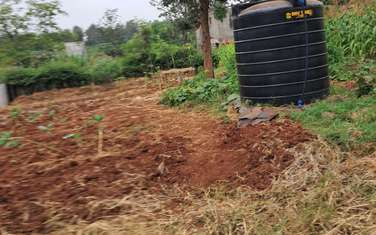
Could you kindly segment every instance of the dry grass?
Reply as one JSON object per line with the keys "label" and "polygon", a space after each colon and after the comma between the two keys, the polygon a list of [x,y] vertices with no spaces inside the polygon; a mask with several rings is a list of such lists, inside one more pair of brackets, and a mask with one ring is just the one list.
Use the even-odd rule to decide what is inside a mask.
{"label": "dry grass", "polygon": [[[104,218],[100,221],[90,224],[84,222],[75,226],[67,226],[54,234],[228,234],[339,234],[376,234],[376,153],[366,157],[358,158],[349,154],[344,154],[320,140],[300,145],[291,150],[296,157],[296,161],[275,181],[270,189],[262,192],[257,192],[245,187],[231,189],[231,185],[222,184],[204,191],[183,191],[177,188],[167,190],[159,195],[141,193],[117,200],[92,203],[93,208],[110,209],[119,206],[127,206],[126,212],[121,216],[113,218]],[[181,202],[173,210],[169,209],[172,201],[177,199]]]}
{"label": "dry grass", "polygon": [[346,4],[342,5],[337,3],[337,4],[330,5],[326,6],[325,11],[325,13],[327,17],[336,17],[340,16],[345,12],[351,9],[359,14],[362,14],[367,7],[373,4],[374,4],[375,0],[351,0]]}
{"label": "dry grass", "polygon": [[263,192],[253,192],[245,188],[239,188],[229,192],[219,188],[209,190],[200,198],[192,198],[192,206],[186,209],[184,216],[178,218],[175,224],[173,233],[180,234],[311,234],[376,234],[376,196],[375,159],[370,158],[358,159],[343,155],[321,140],[313,143],[300,146],[293,150],[297,158],[293,165],[287,169],[281,177],[274,182],[271,189]]}

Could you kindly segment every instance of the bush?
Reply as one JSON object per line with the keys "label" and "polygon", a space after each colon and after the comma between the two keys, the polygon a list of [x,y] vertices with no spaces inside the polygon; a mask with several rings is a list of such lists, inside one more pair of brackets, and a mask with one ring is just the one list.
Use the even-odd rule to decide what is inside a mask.
{"label": "bush", "polygon": [[235,50],[235,45],[233,44],[227,44],[229,45],[224,45],[218,48],[218,49],[216,53],[218,58],[219,67],[223,67],[224,68],[227,75],[236,77],[237,75],[236,61]]}
{"label": "bush", "polygon": [[11,67],[7,68],[4,68],[0,70],[0,83],[6,83],[10,85],[28,86],[35,83],[36,79],[38,75],[38,71],[36,69],[32,68]]}
{"label": "bush", "polygon": [[61,41],[57,41],[51,34],[42,34],[38,35],[29,33],[30,34],[23,34],[13,38],[12,39],[4,37],[0,38],[0,66],[9,66],[32,67],[37,67],[47,62],[52,59],[55,59],[64,49],[64,45]]}
{"label": "bush", "polygon": [[83,85],[88,84],[91,80],[90,74],[86,72],[82,64],[77,60],[72,59],[68,61],[64,60],[53,61],[46,64],[38,68],[30,68],[14,67],[2,69],[0,72],[0,78],[1,82],[6,83],[10,85],[21,87],[32,87],[37,90],[45,90],[49,89],[58,88],[75,87]]}
{"label": "bush", "polygon": [[59,88],[76,87],[84,85],[89,84],[91,80],[90,74],[86,71],[82,64],[78,62],[73,60],[66,61],[53,61],[44,65],[39,68],[39,73],[37,77],[35,82],[44,86],[48,89]]}
{"label": "bush", "polygon": [[151,44],[151,55],[150,53],[152,63],[160,69],[183,68],[189,67],[193,67],[197,68],[202,65],[203,61],[202,55],[200,54],[196,48],[189,44],[183,45],[170,44],[163,41],[159,41]]}
{"label": "bush", "polygon": [[116,79],[117,78],[122,76],[122,69],[120,61],[117,59],[108,58],[104,57],[105,58],[100,58],[94,61],[94,63],[86,67],[89,72],[91,77],[92,82],[96,84],[101,84],[110,82]]}
{"label": "bush", "polygon": [[198,67],[202,65],[202,57],[194,46],[187,44],[178,44],[162,39],[161,36],[155,33],[150,26],[144,25],[139,32],[134,35],[133,38],[123,45],[123,72],[124,76],[129,77],[143,76],[147,74],[155,72],[161,69],[181,68],[188,67]]}
{"label": "bush", "polygon": [[124,76],[128,77],[132,77],[143,76],[145,72],[153,71],[153,68],[150,57],[148,54],[149,48],[148,40],[149,41],[148,31],[143,30],[143,34],[139,33],[137,34],[123,46],[124,55],[122,63]]}
{"label": "bush", "polygon": [[186,102],[201,103],[221,103],[227,99],[227,97],[235,93],[239,93],[239,87],[237,77],[235,55],[235,49],[233,43],[228,45],[224,45],[217,49],[215,54],[217,58],[219,65],[225,69],[225,74],[224,78],[218,79],[207,79],[203,72],[199,73],[193,80],[186,81],[178,87],[167,90],[162,96],[161,103],[170,106],[178,106]]}
{"label": "bush", "polygon": [[112,57],[118,57],[123,55],[123,51],[120,45],[109,43],[102,43],[93,46],[89,46],[88,48],[89,54],[101,54]]}
{"label": "bush", "polygon": [[170,89],[163,93],[161,100],[161,103],[166,105],[173,106],[178,106],[182,104],[187,102],[196,103],[220,103],[226,100],[228,96],[238,92],[238,86],[236,77],[227,77],[219,79],[207,79],[204,73],[202,72],[192,80],[185,81],[183,84],[178,87]]}

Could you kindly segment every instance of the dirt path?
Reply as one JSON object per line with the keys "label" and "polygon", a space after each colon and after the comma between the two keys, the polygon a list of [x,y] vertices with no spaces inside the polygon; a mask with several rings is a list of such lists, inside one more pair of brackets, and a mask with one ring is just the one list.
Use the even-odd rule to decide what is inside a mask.
{"label": "dirt path", "polygon": [[157,84],[147,83],[142,79],[134,79],[106,87],[88,87],[47,92],[19,98],[14,104],[19,110],[12,109],[0,110],[0,132],[11,131],[13,140],[18,141],[19,146],[15,148],[0,148],[0,230],[27,234],[32,232],[47,233],[59,228],[59,223],[75,224],[81,221],[92,222],[123,213],[127,210],[127,206],[104,209],[92,202],[121,198],[138,190],[157,193],[176,185],[188,187],[206,187],[223,180],[235,185],[244,184],[258,190],[266,189],[274,178],[295,159],[286,149],[313,138],[299,126],[287,120],[278,120],[271,123],[238,130],[234,123],[226,124],[203,112],[185,112],[167,108],[158,104],[160,91]]}

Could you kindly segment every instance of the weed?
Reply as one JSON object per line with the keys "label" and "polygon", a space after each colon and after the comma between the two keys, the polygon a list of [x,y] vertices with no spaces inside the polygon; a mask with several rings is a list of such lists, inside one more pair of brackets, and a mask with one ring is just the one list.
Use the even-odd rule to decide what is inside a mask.
{"label": "weed", "polygon": [[52,118],[56,115],[57,111],[54,109],[50,110],[48,113],[48,117],[51,118]]}
{"label": "weed", "polygon": [[11,148],[13,148],[19,146],[19,142],[18,141],[13,139],[12,137],[12,133],[10,132],[1,132],[0,135],[0,147]]}
{"label": "weed", "polygon": [[71,133],[73,134],[68,134],[63,137],[64,140],[69,139],[80,139],[81,137],[81,135],[77,133]]}
{"label": "weed", "polygon": [[171,106],[178,106],[184,103],[189,102],[198,104],[209,103],[221,103],[226,100],[228,96],[232,95],[233,93],[237,92],[237,83],[236,78],[212,79],[207,79],[201,74],[191,80],[185,81],[182,85],[176,88],[172,88],[165,92],[162,96],[161,103]]}
{"label": "weed", "polygon": [[20,108],[13,108],[10,112],[10,116],[12,119],[16,119],[20,116],[22,111],[21,110]]}
{"label": "weed", "polygon": [[227,101],[229,96],[233,97],[239,93],[239,89],[236,72],[235,51],[234,45],[230,44],[219,48],[216,52],[216,56],[218,56],[219,63],[225,70],[225,75],[223,78],[215,79],[207,79],[204,73],[200,72],[193,80],[188,80],[178,87],[167,90],[162,96],[161,103],[171,106],[178,106],[185,103],[206,104],[220,104]]}
{"label": "weed", "polygon": [[103,121],[104,117],[103,115],[94,115],[93,120],[98,123],[102,121]]}
{"label": "weed", "polygon": [[36,122],[41,116],[43,114],[40,112],[31,112],[30,114],[29,112],[28,118],[27,120],[32,123]]}

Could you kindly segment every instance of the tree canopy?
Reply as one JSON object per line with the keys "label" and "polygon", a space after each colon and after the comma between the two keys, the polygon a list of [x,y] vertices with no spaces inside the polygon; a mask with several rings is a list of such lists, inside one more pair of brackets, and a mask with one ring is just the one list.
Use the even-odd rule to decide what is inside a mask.
{"label": "tree canopy", "polygon": [[209,26],[209,9],[214,9],[214,11],[216,18],[224,18],[226,15],[226,8],[228,4],[242,2],[245,0],[151,0],[151,4],[155,6],[162,11],[161,16],[171,19],[177,22],[182,27],[189,29],[201,27],[202,39],[202,49],[204,56],[204,68],[208,77],[214,77],[214,71],[212,59],[211,44],[211,40]]}
{"label": "tree canopy", "polygon": [[67,14],[60,8],[60,2],[57,0],[46,1],[42,0],[4,0],[0,2],[0,36],[5,37],[14,37],[22,33],[35,32],[47,33],[52,31],[58,29],[56,21],[56,16],[63,14]]}
{"label": "tree canopy", "polygon": [[124,24],[120,21],[120,17],[117,9],[109,9],[105,11],[105,12],[99,24],[92,24],[86,31],[87,39],[87,43],[90,45],[105,43],[110,43],[116,45],[128,41],[138,30],[139,22],[135,20],[131,20]]}

